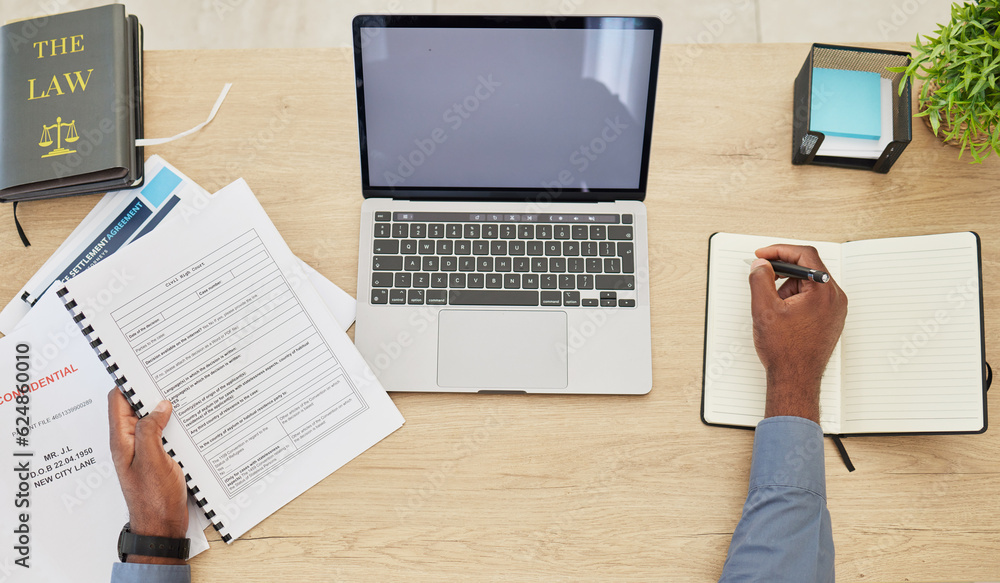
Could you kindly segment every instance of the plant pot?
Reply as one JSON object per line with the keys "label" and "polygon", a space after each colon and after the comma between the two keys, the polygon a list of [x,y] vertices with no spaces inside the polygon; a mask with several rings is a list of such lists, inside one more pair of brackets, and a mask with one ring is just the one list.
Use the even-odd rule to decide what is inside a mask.
{"label": "plant pot", "polygon": [[[945,144],[958,147],[962,146],[958,139],[945,139],[945,136],[953,131],[953,126],[950,121],[953,116],[960,113],[959,108],[954,108],[946,112],[945,116],[941,117],[937,137],[942,140]],[[969,146],[980,147],[989,143],[989,135],[981,130],[978,130],[970,139]],[[925,100],[919,98],[920,94],[918,92],[918,112],[922,114],[927,110]],[[931,98],[937,93],[938,85],[933,81],[927,81],[931,87],[929,94]],[[922,115],[923,120],[933,133],[933,127],[929,115]],[[963,122],[960,127],[960,131],[964,132],[968,123]]]}

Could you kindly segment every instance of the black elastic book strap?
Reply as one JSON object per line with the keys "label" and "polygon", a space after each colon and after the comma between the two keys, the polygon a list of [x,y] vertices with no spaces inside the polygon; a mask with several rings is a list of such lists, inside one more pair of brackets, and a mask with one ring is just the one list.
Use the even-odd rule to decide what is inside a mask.
{"label": "black elastic book strap", "polygon": [[833,442],[837,448],[842,460],[850,473],[856,470],[850,458],[843,443],[840,435],[831,435]]}
{"label": "black elastic book strap", "polygon": [[16,229],[20,238],[22,242],[25,247],[29,247],[30,243],[26,236],[22,227],[17,217],[16,211],[17,209],[18,201],[13,201],[13,213]]}
{"label": "black elastic book strap", "polygon": [[988,362],[983,361],[986,367],[988,375],[986,382],[986,390],[988,391],[991,386],[993,374],[992,369]]}

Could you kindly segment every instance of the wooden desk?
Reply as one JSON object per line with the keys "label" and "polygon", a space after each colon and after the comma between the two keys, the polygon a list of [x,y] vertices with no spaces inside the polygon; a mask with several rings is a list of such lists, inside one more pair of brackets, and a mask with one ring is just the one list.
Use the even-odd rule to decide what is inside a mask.
{"label": "wooden desk", "polygon": [[[975,229],[982,237],[988,355],[998,346],[1000,257],[999,160],[972,167],[935,139],[920,120],[914,123],[914,140],[889,174],[790,165],[792,82],[808,52],[807,45],[664,46],[648,195],[655,387],[647,397],[549,397],[393,394],[407,424],[382,443],[311,489],[227,548],[211,530],[212,549],[192,561],[195,581],[470,581],[705,581],[717,579],[746,493],[752,432],[704,426],[699,419],[707,240],[715,230],[835,241]],[[356,290],[360,192],[358,144],[352,64],[347,49],[146,53],[147,135],[169,136],[202,120],[225,80],[235,84],[217,119],[202,133],[153,149],[211,191],[244,176],[295,253],[346,290]],[[844,440],[859,470],[850,475],[827,443],[828,492],[840,580],[983,580],[1000,578],[999,432],[995,428],[984,435],[852,438]],[[99,199],[90,196],[21,205],[19,211],[33,247],[21,249],[7,205],[0,206],[3,267],[0,298],[11,298]],[[996,388],[988,399],[994,412],[1000,403]]]}

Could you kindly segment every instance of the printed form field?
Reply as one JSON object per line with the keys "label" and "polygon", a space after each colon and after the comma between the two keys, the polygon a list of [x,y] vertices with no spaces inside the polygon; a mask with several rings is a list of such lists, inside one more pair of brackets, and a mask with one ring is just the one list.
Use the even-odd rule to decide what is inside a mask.
{"label": "printed form field", "polygon": [[230,497],[235,495],[302,450],[369,408],[293,293],[293,289],[254,231],[248,232],[177,273],[110,314],[144,366],[161,395],[173,403],[174,412]]}

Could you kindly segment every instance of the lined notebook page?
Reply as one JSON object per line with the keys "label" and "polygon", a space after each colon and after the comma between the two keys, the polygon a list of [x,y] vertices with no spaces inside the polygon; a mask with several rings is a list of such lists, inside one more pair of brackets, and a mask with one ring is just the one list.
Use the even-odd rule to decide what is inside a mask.
{"label": "lined notebook page", "polygon": [[[840,245],[766,237],[718,233],[711,238],[710,245],[704,379],[704,417],[706,422],[753,427],[763,418],[766,392],[765,374],[753,344],[748,277],[750,268],[744,260],[754,258],[755,249],[777,243],[815,245],[834,279],[840,280]],[[821,425],[826,433],[839,433],[840,401],[839,342],[821,383]]]}
{"label": "lined notebook page", "polygon": [[843,428],[846,433],[955,431],[976,431],[983,427],[983,364],[977,239],[973,233],[951,234],[851,242],[843,245],[844,288],[849,298],[849,312],[843,338]]}

